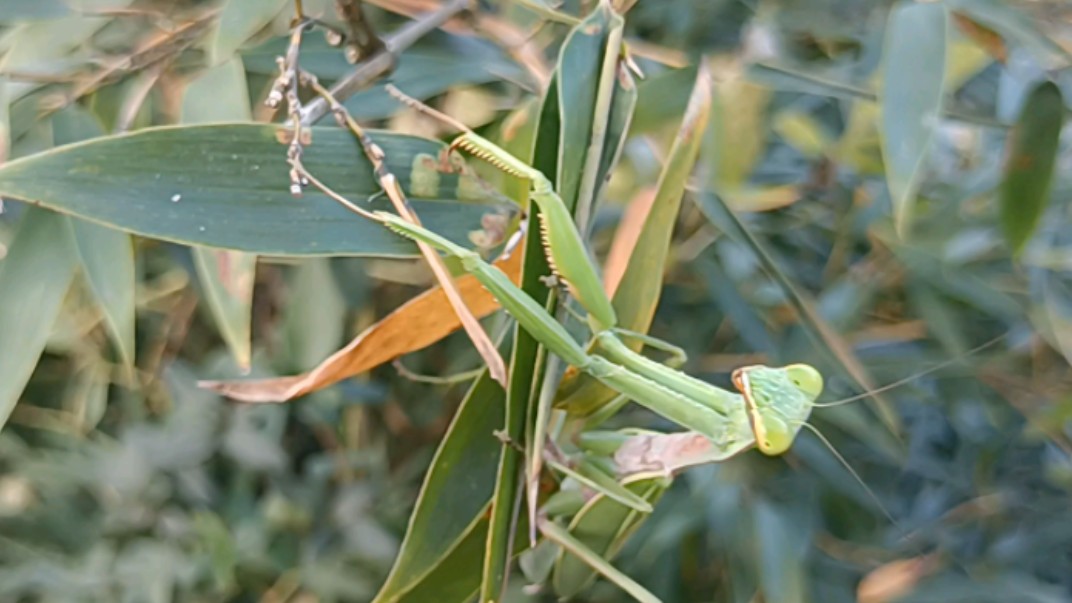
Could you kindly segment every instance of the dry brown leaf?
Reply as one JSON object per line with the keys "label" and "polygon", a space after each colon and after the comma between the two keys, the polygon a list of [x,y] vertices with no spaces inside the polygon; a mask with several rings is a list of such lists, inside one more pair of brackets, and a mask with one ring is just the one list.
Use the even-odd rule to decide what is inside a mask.
{"label": "dry brown leaf", "polygon": [[[255,380],[201,381],[199,385],[240,401],[262,403],[285,402],[357,375],[407,353],[427,347],[460,328],[461,324],[440,286],[428,290],[398,308],[389,315],[360,334],[345,347],[328,358],[309,372],[293,376]],[[473,276],[465,275],[455,281],[457,289],[473,316],[481,318],[490,314],[499,308],[499,304]],[[505,258],[494,263],[516,284],[519,280],[521,265],[521,254],[516,252]]]}
{"label": "dry brown leaf", "polygon": [[899,560],[884,564],[872,571],[862,579],[857,589],[857,599],[859,603],[888,603],[903,597],[914,590],[919,581],[934,572],[940,564],[937,555],[931,554],[909,559]]}
{"label": "dry brown leaf", "polygon": [[1001,35],[992,29],[977,22],[961,12],[952,11],[953,20],[959,30],[997,61],[1003,64],[1007,62],[1008,51],[1004,40]]}

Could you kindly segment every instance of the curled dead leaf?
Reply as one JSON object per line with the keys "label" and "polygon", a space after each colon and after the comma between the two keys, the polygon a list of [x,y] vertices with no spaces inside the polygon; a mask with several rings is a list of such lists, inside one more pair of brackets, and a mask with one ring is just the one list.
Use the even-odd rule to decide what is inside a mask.
{"label": "curled dead leaf", "polygon": [[[345,347],[333,354],[312,370],[299,375],[264,379],[213,381],[200,381],[199,386],[243,402],[264,403],[281,403],[326,387],[345,379],[358,375],[407,353],[427,347],[460,328],[461,324],[440,286],[425,292],[401,306],[389,315],[360,334]],[[469,274],[455,280],[457,290],[474,317],[480,318],[490,314],[499,308],[498,302]],[[521,266],[521,253],[515,253],[494,263],[515,283],[519,280]]]}

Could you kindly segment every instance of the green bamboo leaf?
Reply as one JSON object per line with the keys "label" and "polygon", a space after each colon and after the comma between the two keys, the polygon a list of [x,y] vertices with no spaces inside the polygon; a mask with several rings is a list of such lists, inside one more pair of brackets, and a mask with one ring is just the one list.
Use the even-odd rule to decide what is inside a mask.
{"label": "green bamboo leaf", "polygon": [[697,74],[681,125],[659,178],[655,198],[613,299],[620,325],[625,329],[645,333],[649,330],[659,301],[673,234],[685,189],[697,159],[712,106],[711,79],[707,70],[701,68]]}
{"label": "green bamboo leaf", "polygon": [[292,365],[303,370],[313,367],[337,350],[343,337],[343,326],[347,308],[331,269],[329,258],[310,258],[304,260],[297,266],[288,282],[290,293],[283,320],[286,343],[284,347]]}
{"label": "green bamboo leaf", "polygon": [[[505,393],[485,372],[472,386],[434,457],[423,484],[399,554],[387,579],[373,603],[427,601],[412,594],[424,589],[450,588],[451,592],[466,591],[468,598],[478,589],[481,572],[483,547],[475,545],[474,535],[479,530],[493,493],[501,443],[491,434],[504,425]],[[468,553],[465,557],[454,555],[464,544]],[[439,571],[446,562],[453,564],[450,572]],[[440,581],[433,585],[427,581],[438,576]],[[436,596],[434,600],[450,601]]]}
{"label": "green bamboo leaf", "polygon": [[[133,370],[135,358],[135,263],[133,242],[127,233],[82,220],[69,219],[70,234],[91,292],[102,312],[106,329],[115,346],[121,361],[128,370]],[[57,145],[69,144],[103,135],[103,131],[99,123],[90,113],[72,106],[52,117],[53,137]]]}
{"label": "green bamboo leaf", "polygon": [[[514,520],[522,474],[522,452],[506,444],[501,447],[501,457],[496,480],[486,554],[480,588],[480,601],[495,601],[501,597],[512,555],[510,541],[528,542],[528,535],[516,528]],[[537,402],[534,396],[534,385],[541,380],[544,368],[539,344],[523,329],[515,327],[511,356],[509,385],[505,399],[505,431],[512,441],[529,441]],[[555,175],[558,162],[558,151],[560,115],[558,110],[556,77],[554,76],[542,101],[536,121],[532,149],[519,157],[530,156],[533,166],[550,179]],[[550,308],[554,300],[541,279],[550,274],[540,237],[527,236],[524,244],[522,274],[519,285],[528,296]],[[538,220],[538,206],[530,203],[531,220]],[[520,193],[527,197],[527,188]],[[526,516],[525,526],[530,526]],[[569,52],[569,46],[562,51]]]}
{"label": "green bamboo leaf", "polygon": [[945,76],[948,20],[946,7],[940,3],[901,2],[891,12],[887,26],[884,53],[884,74],[881,110],[880,132],[896,229],[902,238],[907,235],[925,162],[942,110]]}
{"label": "green bamboo leaf", "polygon": [[43,350],[77,265],[74,251],[71,247],[66,217],[32,206],[26,210],[6,256],[0,263],[0,360],[0,429],[5,424],[31,375]]}
{"label": "green bamboo leaf", "polygon": [[204,124],[216,122],[240,122],[252,120],[251,102],[246,79],[246,70],[241,58],[236,56],[202,72],[186,86],[183,95],[181,110],[181,120],[187,124]]}
{"label": "green bamboo leaf", "polygon": [[[519,501],[523,472],[522,467],[523,453],[514,447],[503,443],[497,472],[480,586],[480,602],[495,601],[501,597],[512,557],[511,542],[527,543],[528,520],[523,521],[527,530],[520,530],[514,523],[518,513],[525,515]],[[510,360],[509,384],[505,396],[504,430],[512,442],[526,442],[531,408],[535,403],[531,398],[534,384],[540,379],[542,368],[538,343],[523,329],[515,327]],[[546,127],[551,120],[557,125],[557,114],[554,110],[553,93],[549,92],[539,106],[539,114],[532,119],[531,135],[528,131],[514,145],[507,145],[507,151],[518,151],[519,158],[533,161],[532,165],[546,174],[553,174],[558,151],[546,142],[549,138],[557,141],[558,129]],[[540,237],[527,236],[523,248],[515,253],[524,253],[520,285],[526,294],[547,305],[550,295],[549,289],[543,286],[540,277],[549,273]],[[515,194],[527,199],[529,187],[526,183],[522,188],[514,188]],[[529,148],[516,148],[527,141]],[[530,210],[537,210],[536,204],[530,204]]]}
{"label": "green bamboo leaf", "polygon": [[[322,194],[309,190],[299,200],[290,196],[286,148],[278,140],[289,132],[278,126],[250,124],[220,124],[153,128],[62,147],[15,160],[0,167],[0,196],[25,200],[140,235],[178,242],[277,255],[335,255],[413,256],[417,253],[413,245],[378,225],[359,218]],[[469,245],[469,234],[480,229],[481,219],[487,213],[512,211],[512,205],[470,173],[440,174],[422,167],[421,158],[438,154],[445,147],[441,143],[412,136],[375,132],[371,134],[386,154],[389,169],[398,177],[426,226],[457,242]],[[390,209],[390,202],[376,196],[381,191],[367,160],[352,135],[338,128],[315,128],[302,160],[311,172],[342,195],[371,209]]]}
{"label": "green bamboo leaf", "polygon": [[225,250],[216,250],[198,247],[192,250],[195,268],[207,302],[220,333],[234,357],[239,368],[244,371],[249,369],[251,360],[251,323],[252,301],[257,261],[257,255]]}
{"label": "green bamboo leaf", "polygon": [[1010,133],[1003,180],[1000,190],[1001,223],[1006,240],[1015,255],[1019,255],[1034,232],[1049,200],[1065,109],[1061,91],[1055,83],[1047,81],[1039,84],[1028,95],[1017,122]]}
{"label": "green bamboo leaf", "polygon": [[[556,190],[568,208],[579,213],[578,223],[583,233],[604,180],[600,179],[600,167],[609,163],[605,157],[617,157],[617,149],[608,149],[608,134],[613,118],[624,119],[626,124],[631,117],[632,105],[627,116],[612,116],[610,109],[617,95],[630,92],[617,93],[618,49],[621,42],[623,19],[611,9],[608,3],[601,3],[585,20],[570,32],[558,61],[556,76],[560,126],[559,161],[555,180]],[[635,87],[631,92],[635,103]]]}
{"label": "green bamboo leaf", "polygon": [[[93,16],[78,13],[49,20],[33,21],[8,29],[0,40],[0,53],[4,57],[3,67],[5,71],[35,70],[39,65],[55,64],[51,69],[61,69],[70,58],[81,54],[77,49],[111,20],[105,17]],[[9,94],[12,101],[42,87],[43,83],[36,81],[12,82]],[[129,4],[131,0],[121,0],[113,5],[116,10]]]}
{"label": "green bamboo leaf", "polygon": [[[245,370],[249,368],[251,356],[251,322],[253,290],[257,260],[256,254],[200,247],[193,247],[192,252],[199,281],[204,289],[210,311],[239,368]],[[251,105],[246,80],[246,74],[241,58],[236,56],[204,72],[187,86],[183,99],[182,118],[185,123],[204,123],[216,121],[252,121]]]}
{"label": "green bamboo leaf", "polygon": [[135,264],[133,243],[129,234],[82,220],[69,219],[70,231],[78,257],[92,293],[103,313],[107,331],[115,346],[122,363],[129,369],[133,368],[135,357]]}
{"label": "green bamboo leaf", "polygon": [[646,78],[637,85],[638,96],[635,114],[630,126],[630,132],[634,135],[648,133],[665,124],[672,123],[686,111],[690,91],[695,84],[698,66],[692,65],[684,68],[665,71]]}

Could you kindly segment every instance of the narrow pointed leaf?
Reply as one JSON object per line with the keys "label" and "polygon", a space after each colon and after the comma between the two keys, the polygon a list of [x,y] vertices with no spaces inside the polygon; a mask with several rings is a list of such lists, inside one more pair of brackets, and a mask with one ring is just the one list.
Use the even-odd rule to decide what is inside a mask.
{"label": "narrow pointed leaf", "polygon": [[[388,578],[373,603],[388,603],[418,600],[407,598],[407,594],[422,585],[423,581],[433,574],[460,544],[468,542],[467,538],[486,511],[493,492],[501,443],[492,436],[493,431],[502,427],[504,419],[505,393],[485,372],[473,385],[458,411],[430,466],[409,523],[401,549]],[[466,563],[444,579],[456,589],[460,583],[471,583],[470,593],[475,592],[479,584],[481,562],[475,558],[468,558]],[[474,547],[477,555],[482,549]]]}
{"label": "narrow pointed leaf", "polygon": [[1054,82],[1046,81],[1035,87],[1027,97],[1016,124],[1010,133],[1003,180],[1000,191],[1001,224],[1007,242],[1014,254],[1019,254],[1034,232],[1048,203],[1054,173],[1065,109],[1061,91]]}
{"label": "narrow pointed leaf", "polygon": [[107,331],[115,346],[122,363],[129,369],[133,367],[135,356],[135,263],[133,243],[129,234],[83,220],[68,219],[76,252],[93,295],[102,310]]}
{"label": "narrow pointed leaf", "polygon": [[216,250],[198,247],[193,249],[194,264],[208,304],[222,336],[240,369],[248,370],[251,359],[251,309],[257,259],[255,254],[225,250]]}
{"label": "narrow pointed leaf", "polygon": [[[540,125],[540,138],[537,142],[537,161],[541,161],[540,152],[555,153],[555,189],[573,216],[574,223],[583,236],[590,232],[594,213],[612,168],[620,155],[636,103],[636,86],[620,58],[624,19],[606,2],[602,2],[570,32],[559,58],[552,84],[548,89]],[[530,524],[535,524],[538,483],[553,402],[565,367],[556,356],[548,356],[542,383],[528,392],[518,390],[518,395],[529,397],[530,418],[526,441],[527,467],[526,474]],[[569,326],[578,326],[560,306],[556,317]],[[541,288],[542,282],[526,281],[527,291]],[[575,261],[594,261],[590,256]],[[557,125],[557,138],[550,130]],[[557,143],[552,151],[550,141]],[[544,253],[530,248],[531,253]]]}
{"label": "narrow pointed leaf", "polygon": [[[76,252],[89,287],[102,312],[107,332],[114,344],[121,362],[129,371],[133,368],[135,357],[135,263],[133,242],[127,233],[79,219],[68,220]],[[75,107],[71,107],[56,114],[52,119],[54,139],[57,145],[69,144],[103,135],[103,129],[91,114]]]}
{"label": "narrow pointed leaf", "polygon": [[945,77],[948,18],[946,7],[941,3],[901,2],[891,12],[887,26],[884,53],[884,71],[881,125],[882,148],[887,170],[887,182],[893,206],[894,221],[898,232],[903,238],[907,233],[915,203],[916,196],[933,135],[937,128],[942,110]]}
{"label": "narrow pointed leaf", "polygon": [[71,249],[67,218],[39,208],[28,208],[19,225],[17,233],[0,265],[0,374],[0,429],[5,424],[31,375],[43,350],[77,265],[75,252]]}
{"label": "narrow pointed leaf", "polygon": [[[220,333],[241,369],[248,369],[251,357],[251,323],[253,291],[257,261],[257,255],[235,251],[195,247],[192,251],[195,267],[209,307]],[[240,57],[234,57],[204,72],[186,87],[183,99],[182,118],[185,123],[204,123],[216,121],[251,121],[252,114],[244,67]],[[225,12],[235,5],[242,2],[230,2]]]}
{"label": "narrow pointed leaf", "polygon": [[[69,145],[15,160],[0,167],[0,196],[35,202],[53,209],[152,238],[274,255],[332,255],[415,256],[415,246],[374,223],[361,219],[320,193],[308,191],[299,200],[290,195],[284,143],[289,131],[279,126],[248,124],[218,124],[156,128]],[[390,168],[406,190],[425,226],[459,243],[470,244],[470,234],[479,233],[484,215],[512,210],[512,206],[468,171],[457,174],[441,174],[427,165],[444,147],[443,143],[410,136],[373,131],[372,136],[386,154]],[[338,128],[312,128],[312,142],[303,153],[305,167],[340,194],[371,209],[390,209],[390,202],[377,196],[381,190],[355,139]]]}
{"label": "narrow pointed leaf", "polygon": [[671,148],[664,168],[660,175],[654,202],[635,243],[620,284],[613,294],[613,302],[621,326],[626,329],[646,333],[650,327],[662,290],[663,276],[670,253],[670,246],[686,185],[693,170],[707,126],[712,100],[710,74],[702,67],[698,72],[681,126]]}

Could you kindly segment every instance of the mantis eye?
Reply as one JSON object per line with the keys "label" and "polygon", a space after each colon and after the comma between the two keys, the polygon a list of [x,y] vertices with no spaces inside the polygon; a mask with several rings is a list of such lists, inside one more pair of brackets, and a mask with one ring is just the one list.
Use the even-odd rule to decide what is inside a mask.
{"label": "mantis eye", "polygon": [[770,456],[777,456],[786,452],[792,445],[795,435],[793,430],[781,419],[773,416],[762,416],[763,429],[758,430],[757,447],[761,453]]}
{"label": "mantis eye", "polygon": [[787,375],[794,385],[806,394],[810,399],[814,400],[818,398],[822,391],[823,387],[823,379],[821,374],[814,368],[805,364],[793,364],[785,367],[784,369]]}

